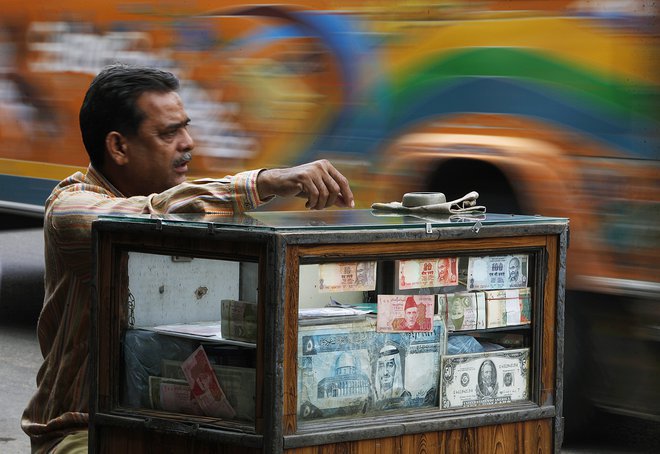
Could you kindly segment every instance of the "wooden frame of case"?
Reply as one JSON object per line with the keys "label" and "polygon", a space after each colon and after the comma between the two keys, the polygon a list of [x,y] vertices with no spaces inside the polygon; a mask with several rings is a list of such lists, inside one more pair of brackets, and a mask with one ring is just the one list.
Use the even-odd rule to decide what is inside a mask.
{"label": "wooden frame of case", "polygon": [[[146,447],[162,446],[174,451],[240,453],[307,453],[344,451],[361,453],[418,452],[423,448],[435,452],[493,452],[497,444],[507,452],[559,452],[562,439],[562,416],[563,303],[568,225],[566,220],[542,221],[527,224],[485,225],[478,231],[467,226],[414,229],[357,229],[335,230],[256,229],[153,221],[101,220],[94,224],[97,269],[95,278],[97,299],[93,312],[91,421],[90,446],[92,452],[143,452]],[[429,409],[397,412],[381,416],[353,419],[297,424],[297,369],[299,265],[336,261],[397,259],[440,255],[484,255],[503,252],[532,254],[534,258],[534,299],[530,357],[531,363],[530,400],[494,408],[462,410]],[[259,333],[256,346],[257,365],[256,418],[254,427],[231,423],[212,423],[201,417],[184,417],[151,410],[124,409],[118,405],[121,335],[126,326],[127,274],[127,254],[129,250],[165,254],[236,260],[241,258],[259,263]]]}

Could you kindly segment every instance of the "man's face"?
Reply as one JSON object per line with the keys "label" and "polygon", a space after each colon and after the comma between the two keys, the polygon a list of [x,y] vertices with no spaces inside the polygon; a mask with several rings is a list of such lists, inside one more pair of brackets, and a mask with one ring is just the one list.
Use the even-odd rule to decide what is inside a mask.
{"label": "man's face", "polygon": [[438,276],[441,280],[445,280],[447,276],[447,265],[446,261],[441,259],[438,263]]}
{"label": "man's face", "polygon": [[492,381],[493,374],[492,373],[492,366],[489,364],[485,364],[482,371],[482,376],[484,383],[490,384]]}
{"label": "man's face", "polygon": [[356,267],[356,279],[357,283],[362,284],[366,283],[367,279],[367,272],[366,265],[362,263],[358,263]]}
{"label": "man's face", "polygon": [[509,274],[510,280],[517,280],[519,275],[519,271],[520,265],[519,261],[515,259],[512,259],[509,264]]}
{"label": "man's face", "polygon": [[463,299],[459,297],[454,299],[450,309],[450,317],[453,319],[458,319],[463,317],[464,315],[464,308]]}
{"label": "man's face", "polygon": [[157,92],[144,92],[137,100],[137,107],[145,114],[145,118],[140,125],[136,137],[125,137],[127,162],[122,169],[125,173],[124,184],[122,190],[126,196],[141,195],[148,195],[152,193],[161,192],[185,181],[190,156],[184,155],[194,149],[194,142],[187,130],[189,120],[179,96],[176,92],[161,93]]}
{"label": "man's face", "polygon": [[405,317],[406,323],[408,326],[412,326],[416,323],[418,315],[418,309],[415,307],[411,307],[405,310]]}
{"label": "man's face", "polygon": [[382,389],[389,389],[393,387],[393,383],[394,375],[396,371],[396,365],[394,357],[390,357],[380,361],[379,368],[379,377]]}

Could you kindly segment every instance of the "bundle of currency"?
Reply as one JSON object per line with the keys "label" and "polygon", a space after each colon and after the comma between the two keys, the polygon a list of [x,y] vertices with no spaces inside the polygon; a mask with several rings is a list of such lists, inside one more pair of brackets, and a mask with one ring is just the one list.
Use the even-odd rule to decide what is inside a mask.
{"label": "bundle of currency", "polygon": [[442,357],[441,398],[441,408],[477,407],[514,402],[528,399],[529,372],[529,348],[513,350],[502,350],[493,352],[450,355]]}
{"label": "bundle of currency", "polygon": [[197,402],[191,393],[191,389],[186,380],[170,378],[149,376],[149,389],[151,408],[165,411],[195,415],[202,415],[203,413]]}
{"label": "bundle of currency", "polygon": [[506,326],[511,326],[525,324],[529,324],[531,320],[531,288],[525,288],[523,289],[495,290],[485,292],[486,297],[487,317],[487,328]]}
{"label": "bundle of currency", "polygon": [[376,261],[365,261],[363,262],[354,262],[332,263],[323,264],[319,265],[319,279],[318,286],[319,292],[374,291],[376,284]]}
{"label": "bundle of currency", "polygon": [[509,255],[507,256],[470,257],[468,263],[468,273],[467,290],[509,289],[514,288],[523,288],[527,286],[528,266],[528,255]]}
{"label": "bundle of currency", "polygon": [[439,360],[446,347],[446,334],[442,320],[437,317],[433,331],[426,333],[376,333],[374,320],[368,319],[360,322],[317,326],[299,326],[298,353],[298,413],[301,420],[320,419],[332,417],[372,414],[395,408],[417,408],[437,405],[437,388],[439,380]]}
{"label": "bundle of currency", "polygon": [[399,290],[449,286],[454,286],[458,284],[457,257],[443,257],[445,258],[398,260]]}
{"label": "bundle of currency", "polygon": [[[256,371],[252,368],[222,365],[212,365],[212,368],[231,406],[236,412],[236,419],[250,421],[254,421],[255,415]],[[170,380],[177,381],[184,384],[190,396],[190,389],[182,369],[182,362],[173,360],[162,360],[161,373],[163,380]]]}
{"label": "bundle of currency", "polygon": [[382,332],[430,332],[433,328],[434,304],[436,299],[434,295],[378,295],[377,306],[377,331]]}
{"label": "bundle of currency", "polygon": [[[443,306],[447,308],[447,327],[448,331],[472,330],[477,329],[477,322],[479,318],[478,309],[479,304],[477,294],[470,292],[457,292],[444,295],[438,295],[439,298],[443,298],[447,301]],[[483,298],[482,294],[479,298]]]}
{"label": "bundle of currency", "polygon": [[219,417],[230,419],[235,417],[236,413],[230,404],[225,394],[220,385],[202,346],[201,346],[183,362],[181,366],[193,396],[201,409],[204,415],[208,416]]}
{"label": "bundle of currency", "polygon": [[257,303],[237,300],[226,299],[221,301],[221,330],[223,338],[233,340],[256,343],[257,331]]}

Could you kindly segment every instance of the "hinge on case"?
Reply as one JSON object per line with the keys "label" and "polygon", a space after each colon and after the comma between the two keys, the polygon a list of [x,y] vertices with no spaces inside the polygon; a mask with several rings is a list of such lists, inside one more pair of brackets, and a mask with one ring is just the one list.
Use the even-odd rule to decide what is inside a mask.
{"label": "hinge on case", "polygon": [[432,224],[430,223],[426,223],[426,232],[427,234],[431,234],[432,232]]}

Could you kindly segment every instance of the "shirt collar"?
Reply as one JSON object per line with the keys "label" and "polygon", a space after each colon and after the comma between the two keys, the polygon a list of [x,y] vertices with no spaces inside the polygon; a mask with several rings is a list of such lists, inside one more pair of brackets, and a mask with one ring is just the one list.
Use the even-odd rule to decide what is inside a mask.
{"label": "shirt collar", "polygon": [[125,197],[101,172],[94,168],[90,162],[87,169],[86,176],[90,181],[91,183],[96,184],[104,188],[118,197]]}

